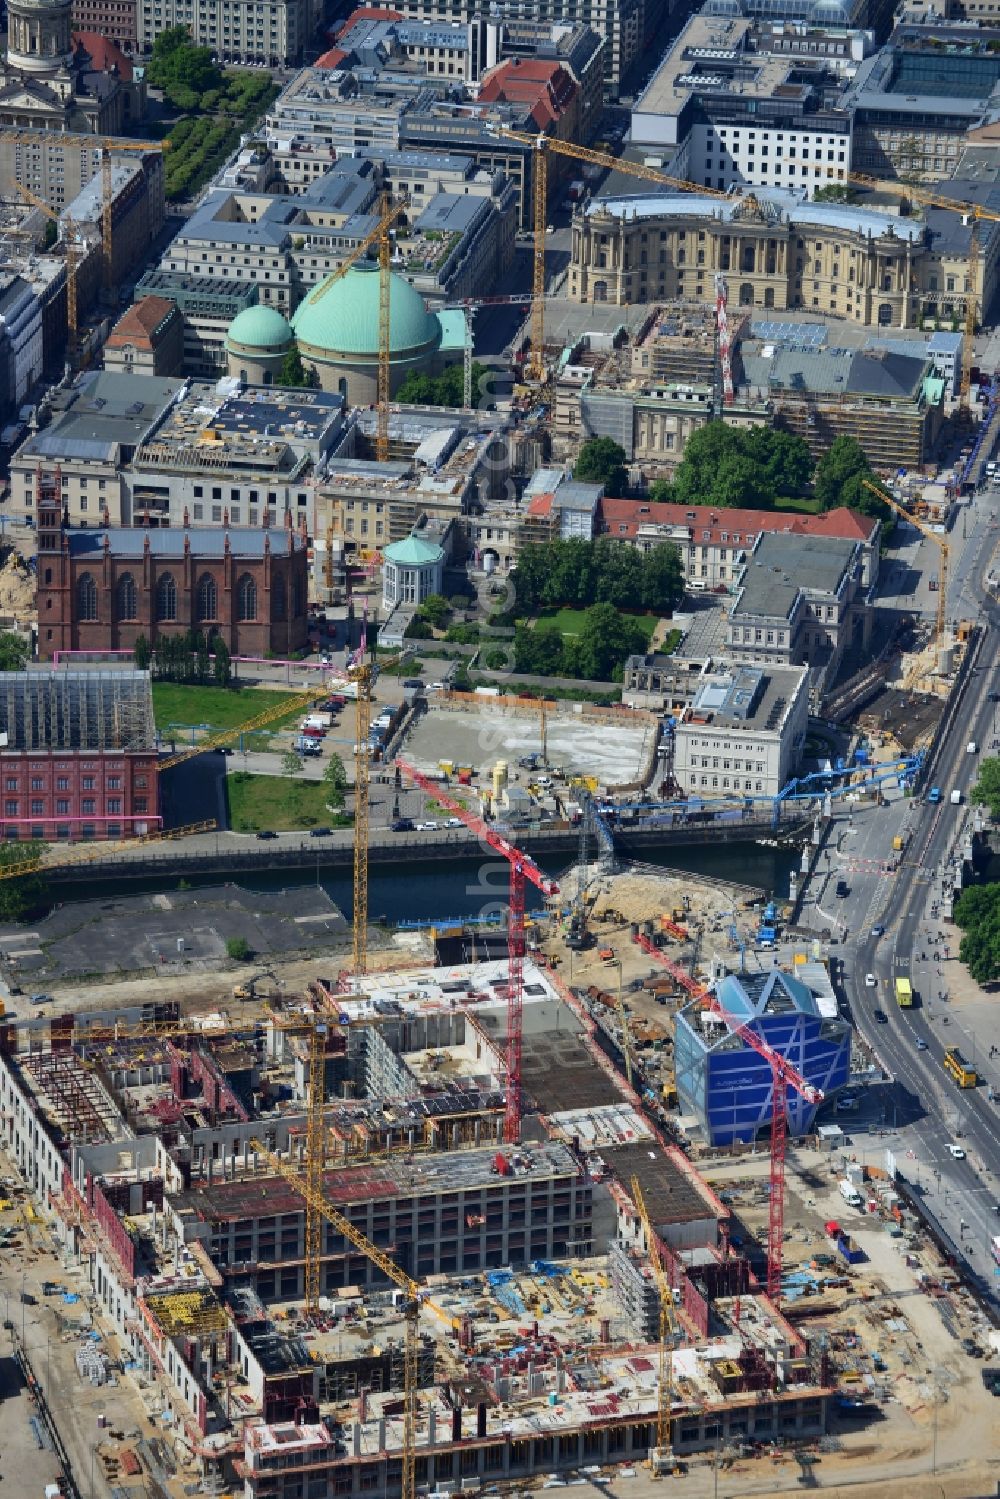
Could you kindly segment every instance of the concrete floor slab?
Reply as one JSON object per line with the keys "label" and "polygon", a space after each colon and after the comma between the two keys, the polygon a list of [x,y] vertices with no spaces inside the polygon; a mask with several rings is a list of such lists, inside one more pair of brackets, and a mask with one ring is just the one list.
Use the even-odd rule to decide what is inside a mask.
{"label": "concrete floor slab", "polygon": [[[407,737],[403,754],[420,770],[436,769],[441,759],[472,766],[479,772],[503,759],[515,768],[518,757],[540,750],[539,724],[536,716],[503,710],[486,702],[480,707],[459,710],[431,707]],[[549,710],[546,738],[550,763],[572,773],[591,774],[607,787],[636,779],[648,753],[654,728],[652,724],[633,725],[616,721],[599,723]]]}

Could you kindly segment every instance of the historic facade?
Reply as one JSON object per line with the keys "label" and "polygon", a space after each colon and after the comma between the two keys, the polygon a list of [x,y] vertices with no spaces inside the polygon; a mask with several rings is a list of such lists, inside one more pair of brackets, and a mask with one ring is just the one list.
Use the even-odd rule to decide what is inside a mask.
{"label": "historic facade", "polygon": [[786,191],[761,191],[727,199],[668,195],[594,199],[573,215],[569,295],[580,302],[640,303],[714,300],[716,275],[726,276],[730,309],[802,309],[818,315],[846,318],[866,326],[919,327],[925,307],[938,306],[949,316],[964,309],[965,294],[973,290],[980,306],[989,306],[996,286],[995,225],[989,230],[989,251],[976,259],[976,288],[969,288],[969,225],[962,226],[959,210],[931,210],[932,223],[865,207],[800,201]]}
{"label": "historic facade", "polygon": [[6,56],[0,67],[0,126],[106,135],[120,132],[126,117],[125,99],[118,72],[102,57],[92,58],[85,45],[75,46],[72,34],[72,0],[9,0]]}
{"label": "historic facade", "polygon": [[305,534],[285,528],[151,529],[104,528],[70,531],[64,522],[54,487],[43,485],[38,507],[38,560],[36,592],[39,621],[39,656],[45,660],[64,650],[131,650],[141,635],[154,646],[159,637],[200,629],[208,637],[220,636],[232,655],[286,655],[307,645],[307,546]]}

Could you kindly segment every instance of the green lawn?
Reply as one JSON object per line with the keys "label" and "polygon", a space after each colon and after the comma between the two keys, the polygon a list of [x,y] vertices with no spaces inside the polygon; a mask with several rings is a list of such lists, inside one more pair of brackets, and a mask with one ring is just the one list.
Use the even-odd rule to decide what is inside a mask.
{"label": "green lawn", "polygon": [[238,832],[254,832],[262,830],[291,831],[319,826],[339,827],[351,825],[351,818],[341,813],[330,812],[326,804],[327,788],[320,782],[295,780],[282,776],[267,776],[236,772],[226,777],[228,819],[230,830]]}
{"label": "green lawn", "polygon": [[[563,636],[579,636],[585,617],[585,611],[569,608],[549,608],[539,612],[537,623],[556,624]],[[645,632],[647,643],[652,635],[660,616],[653,614],[630,614],[629,618],[641,629]]]}
{"label": "green lawn", "polygon": [[781,511],[790,511],[805,514],[816,514],[820,513],[819,501],[813,498],[795,497],[776,497],[774,505],[775,509]]}
{"label": "green lawn", "polygon": [[[208,724],[214,732],[236,728],[284,700],[292,700],[297,694],[258,689],[237,690],[207,686],[186,685],[155,681],[152,686],[154,717],[160,732],[167,735],[167,724]],[[182,730],[175,730],[169,735],[180,740],[187,737]],[[275,727],[280,727],[286,720],[275,720]],[[294,719],[295,713],[289,713],[288,720]]]}

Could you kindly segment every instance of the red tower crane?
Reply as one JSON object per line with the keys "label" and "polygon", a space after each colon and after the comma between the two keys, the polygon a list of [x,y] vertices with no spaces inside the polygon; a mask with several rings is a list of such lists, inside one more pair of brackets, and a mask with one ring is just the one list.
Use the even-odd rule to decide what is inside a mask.
{"label": "red tower crane", "polygon": [[525,950],[525,882],[530,880],[546,897],[559,894],[559,885],[542,872],[530,857],[517,848],[492,827],[442,790],[438,784],[398,757],[395,767],[461,820],[475,835],[507,860],[510,873],[509,884],[507,1018],[506,1072],[507,1080],[504,1137],[507,1143],[518,1144],[521,1124],[521,1076],[523,1001],[523,965]]}
{"label": "red tower crane", "polygon": [[698,984],[685,970],[665,956],[648,937],[639,932],[635,939],[642,948],[666,968],[703,1008],[719,1018],[731,1034],[738,1037],[769,1063],[772,1073],[772,1103],[770,1153],[770,1189],[767,1261],[767,1295],[776,1306],[780,1304],[783,1261],[785,1173],[787,1130],[787,1094],[790,1085],[810,1103],[820,1103],[824,1096],[822,1090],[807,1081],[791,1063],[767,1043],[752,1027],[726,1011],[710,988]]}

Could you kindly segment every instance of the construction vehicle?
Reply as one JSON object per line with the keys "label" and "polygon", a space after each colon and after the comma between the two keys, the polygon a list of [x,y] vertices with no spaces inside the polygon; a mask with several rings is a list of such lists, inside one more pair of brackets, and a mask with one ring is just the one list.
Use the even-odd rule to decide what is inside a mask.
{"label": "construction vehicle", "polygon": [[964,1061],[959,1048],[953,1046],[945,1049],[943,1059],[943,1067],[946,1072],[957,1084],[960,1089],[976,1088],[978,1081],[978,1073]]}
{"label": "construction vehicle", "polygon": [[257,986],[262,980],[267,979],[276,984],[275,974],[270,971],[262,971],[234,985],[232,991],[232,997],[237,1000],[249,1001],[259,999],[269,999],[275,997],[273,990],[265,994],[258,993]]}
{"label": "construction vehicle", "polygon": [[909,1008],[913,1006],[913,993],[910,980],[905,977],[896,977],[895,982],[895,997],[900,1008]]}

